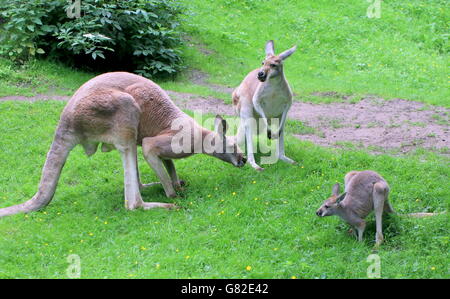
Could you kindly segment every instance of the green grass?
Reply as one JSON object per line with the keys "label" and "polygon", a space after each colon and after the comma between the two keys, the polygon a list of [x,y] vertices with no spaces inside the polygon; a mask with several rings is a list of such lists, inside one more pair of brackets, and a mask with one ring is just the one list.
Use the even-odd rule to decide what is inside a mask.
{"label": "green grass", "polygon": [[325,137],[323,131],[322,133],[319,129],[308,126],[301,122],[296,120],[287,120],[286,125],[287,130],[295,134],[306,135],[316,135],[323,138]]}
{"label": "green grass", "polygon": [[[275,40],[276,53],[282,51],[297,43],[299,49],[287,62],[285,68],[287,77],[295,92],[308,100],[315,100],[307,97],[314,91],[333,91],[346,94],[375,94],[388,98],[398,97],[449,107],[448,72],[448,26],[449,12],[444,1],[399,0],[383,1],[381,19],[370,19],[366,17],[368,1],[354,0],[347,1],[327,0],[276,0],[272,1],[250,0],[243,1],[233,0],[184,0],[191,12],[184,25],[190,37],[190,44],[197,44],[197,47],[185,47],[186,63],[191,67],[211,74],[211,82],[227,85],[237,86],[249,71],[258,67],[264,57],[264,43],[270,39]],[[210,53],[206,54],[198,48],[208,48]]]}
{"label": "green grass", "polygon": [[198,85],[182,80],[178,81],[159,81],[158,83],[163,89],[168,90],[198,95],[199,96],[212,96],[223,101],[228,104],[231,104],[231,95],[217,91],[207,86]]}
{"label": "green grass", "polygon": [[95,75],[78,70],[75,70],[57,62],[45,60],[33,60],[20,68],[5,58],[0,58],[0,96],[16,95],[29,96],[33,96],[40,93],[62,95],[71,95],[84,83]]}
{"label": "green grass", "polygon": [[[335,0],[244,0],[182,0],[188,11],[182,23],[186,41],[182,48],[186,69],[173,80],[156,80],[163,88],[206,96],[214,96],[229,102],[231,97],[209,86],[200,86],[190,82],[189,73],[192,69],[200,70],[209,76],[208,82],[232,87],[237,86],[249,71],[258,67],[264,57],[264,43],[270,39],[275,40],[276,51],[280,52],[295,44],[299,46],[298,51],[285,63],[286,75],[296,95],[295,100],[319,103],[342,102],[342,96],[313,96],[312,92],[334,92],[340,95],[351,95],[350,102],[355,103],[368,94],[375,94],[387,98],[403,98],[441,106],[450,107],[448,83],[448,25],[449,13],[444,0],[425,1],[421,0],[404,1],[400,0],[383,1],[381,19],[368,19],[366,13],[369,3],[362,0],[339,1]],[[69,95],[87,80],[95,75],[79,71],[48,61],[32,61],[22,69],[14,68],[6,59],[0,59],[0,96],[16,94],[31,95],[48,91]]]}
{"label": "green grass", "polygon": [[[123,178],[120,158],[117,152],[99,153],[88,159],[79,146],[73,150],[65,166],[54,200],[43,211],[0,219],[0,278],[66,278],[68,254],[78,254],[81,259],[81,278],[125,277],[142,278],[283,278],[365,278],[368,265],[366,260],[374,244],[374,220],[370,219],[364,242],[359,243],[347,234],[347,227],[337,218],[319,218],[313,213],[327,196],[336,180],[342,182],[345,172],[356,169],[372,169],[380,172],[390,183],[392,204],[399,213],[449,210],[449,176],[448,159],[428,152],[398,158],[385,155],[374,156],[360,151],[326,149],[289,137],[287,141],[287,154],[299,162],[296,166],[280,163],[267,166],[265,172],[259,173],[248,167],[238,169],[210,157],[200,155],[175,162],[180,177],[188,183],[185,191],[174,201],[184,209],[176,211],[157,210],[143,211],[125,211],[123,200]],[[32,103],[0,102],[0,159],[2,166],[0,173],[0,206],[4,207],[28,200],[36,191],[42,166],[64,102],[40,102]],[[386,220],[384,228],[386,242],[379,251],[383,278],[449,278],[449,225],[448,214],[424,219],[415,219],[393,216]],[[173,202],[164,196],[160,186],[143,191],[145,201]],[[140,166],[143,182],[156,181],[155,175],[140,157]]]}

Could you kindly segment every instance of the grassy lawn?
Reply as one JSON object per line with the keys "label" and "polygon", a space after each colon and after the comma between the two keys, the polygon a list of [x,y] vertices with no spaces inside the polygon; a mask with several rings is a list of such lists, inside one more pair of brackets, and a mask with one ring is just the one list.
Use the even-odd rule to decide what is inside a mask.
{"label": "grassy lawn", "polygon": [[318,98],[309,98],[310,93],[316,91],[334,91],[345,94],[376,94],[388,98],[398,97],[449,107],[448,74],[448,26],[449,12],[444,1],[398,0],[382,1],[380,19],[368,19],[365,14],[370,3],[362,0],[339,1],[333,0],[273,0],[269,1],[253,0],[216,0],[212,1],[198,0],[184,0],[185,4],[190,10],[185,27],[191,41],[196,47],[186,47],[185,54],[188,65],[208,73],[212,82],[225,85],[237,86],[249,70],[259,67],[264,55],[264,45],[267,40],[274,39],[277,53],[297,44],[299,49],[286,63],[286,74],[299,100],[314,101]]}
{"label": "grassy lawn", "polygon": [[[336,92],[341,95],[353,95],[352,102],[357,102],[363,95],[374,94],[387,98],[401,98],[450,107],[448,83],[448,26],[449,12],[444,1],[400,0],[382,1],[381,19],[368,19],[366,13],[369,3],[363,0],[338,1],[334,0],[275,0],[271,1],[263,0],[182,0],[187,10],[182,24],[186,40],[182,50],[186,68],[175,80],[157,80],[163,88],[206,96],[211,95],[229,102],[231,97],[210,87],[193,84],[190,80],[190,70],[195,69],[204,72],[209,78],[210,83],[236,87],[250,70],[259,67],[264,55],[263,47],[267,40],[274,39],[277,53],[297,44],[299,49],[286,63],[286,74],[298,100],[313,102],[329,102],[342,101],[341,97],[311,96],[313,92]],[[31,62],[20,70],[12,66],[10,62],[0,58],[0,96],[16,94],[29,95],[44,92],[70,95],[83,83],[95,75],[71,69],[58,63],[40,60]]]}
{"label": "grassy lawn", "polygon": [[54,61],[40,60],[34,60],[21,67],[15,65],[7,59],[0,57],[0,96],[18,95],[27,96],[32,96],[40,93],[44,93],[62,95],[71,95],[84,83],[95,76],[93,74],[70,68]]}
{"label": "grassy lawn", "polygon": [[[368,265],[366,258],[373,252],[374,222],[371,217],[363,243],[359,243],[347,234],[348,227],[336,218],[319,219],[314,213],[324,198],[328,196],[335,181],[342,182],[345,172],[356,169],[372,169],[381,173],[391,185],[391,202],[399,213],[449,210],[449,176],[448,159],[422,151],[405,157],[375,156],[359,151],[325,149],[290,137],[287,141],[287,154],[299,162],[296,166],[281,163],[267,166],[265,172],[257,173],[249,167],[237,169],[218,160],[200,155],[176,162],[180,177],[188,182],[186,190],[174,201],[184,209],[176,211],[157,210],[132,212],[124,210],[122,166],[118,153],[96,154],[88,160],[79,146],[72,152],[66,164],[53,202],[42,211],[27,215],[17,215],[0,219],[0,278],[66,278],[67,256],[74,253],[81,257],[82,278],[124,277],[141,278],[280,278],[365,278]],[[64,102],[40,102],[32,103],[0,102],[0,125],[2,132],[0,142],[0,159],[2,166],[0,173],[0,206],[4,207],[28,200],[36,191],[42,166]],[[386,219],[384,229],[386,242],[379,251],[383,278],[446,278],[450,276],[448,265],[449,214],[423,219],[413,219],[395,216]],[[167,201],[160,186],[143,191],[145,201]],[[155,175],[140,157],[140,168],[144,182],[156,181]]]}
{"label": "grassy lawn", "polygon": [[[318,218],[315,212],[337,181],[343,183],[344,174],[351,170],[373,169],[383,175],[391,186],[391,202],[398,213],[449,211],[450,205],[450,158],[422,150],[403,156],[373,155],[350,146],[344,149],[328,149],[287,136],[286,154],[300,163],[294,166],[282,163],[265,166],[266,170],[260,173],[247,166],[240,170],[213,158],[199,155],[176,162],[179,176],[189,184],[176,200],[167,199],[159,185],[142,192],[144,201],[174,202],[183,208],[177,211],[154,210],[125,211],[123,199],[123,168],[118,152],[99,153],[88,159],[79,146],[69,156],[53,201],[44,210],[26,215],[17,215],[0,219],[0,278],[66,278],[67,256],[75,254],[81,257],[81,278],[302,278],[366,278],[368,256],[376,252],[381,258],[382,278],[449,278],[449,246],[450,224],[448,214],[422,219],[408,218],[396,215],[385,218],[384,228],[385,242],[378,251],[374,251],[375,225],[371,215],[363,243],[359,243],[347,233],[349,227],[336,217]],[[383,1],[380,20],[366,18],[368,2],[364,0],[337,1],[333,0],[182,0],[186,8],[183,24],[185,44],[182,48],[186,69],[173,80],[155,80],[165,89],[218,98],[230,103],[230,96],[213,85],[237,86],[249,71],[260,66],[265,42],[273,38],[277,53],[297,44],[299,49],[286,63],[286,75],[296,95],[296,100],[325,103],[342,101],[341,95],[352,95],[351,102],[358,102],[363,95],[374,94],[390,99],[398,97],[450,108],[448,82],[448,27],[449,11],[444,0]],[[0,208],[20,203],[31,198],[36,191],[45,157],[51,143],[56,125],[65,103],[51,101],[30,103],[0,101],[0,162]],[[72,95],[77,88],[96,74],[74,69],[49,60],[34,60],[20,67],[0,57],[0,96],[14,95],[31,96],[38,94]],[[288,121],[287,132],[318,132],[298,121]],[[144,183],[158,179],[140,156],[141,177]],[[200,85],[190,82],[192,69],[203,73],[208,84]]]}

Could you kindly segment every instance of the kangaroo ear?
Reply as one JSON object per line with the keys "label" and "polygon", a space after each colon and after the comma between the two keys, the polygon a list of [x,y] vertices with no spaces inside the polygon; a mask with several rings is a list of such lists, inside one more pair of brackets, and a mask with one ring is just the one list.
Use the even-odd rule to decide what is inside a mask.
{"label": "kangaroo ear", "polygon": [[284,60],[294,53],[296,51],[297,47],[298,46],[295,46],[285,51],[280,54],[279,53],[279,57],[283,60]]}
{"label": "kangaroo ear", "polygon": [[340,191],[340,185],[341,184],[337,183],[333,186],[332,191],[332,195],[337,196],[339,195]]}
{"label": "kangaroo ear", "polygon": [[336,203],[340,203],[343,199],[344,201],[345,195],[346,197],[346,192],[343,193],[343,194],[339,196],[336,200]]}
{"label": "kangaroo ear", "polygon": [[214,126],[215,132],[217,132],[220,136],[224,137],[228,128],[226,120],[223,119],[220,115],[216,115]]}
{"label": "kangaroo ear", "polygon": [[273,55],[274,55],[274,44],[273,40],[269,40],[266,44],[265,46],[265,50],[266,56]]}

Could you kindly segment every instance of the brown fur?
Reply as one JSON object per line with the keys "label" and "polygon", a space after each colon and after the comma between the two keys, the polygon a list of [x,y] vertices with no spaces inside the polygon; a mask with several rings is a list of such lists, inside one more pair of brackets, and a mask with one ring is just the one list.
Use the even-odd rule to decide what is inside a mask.
{"label": "brown fur", "polygon": [[[125,183],[125,200],[127,209],[163,207],[172,209],[175,205],[160,203],[143,203],[139,190],[146,186],[139,183],[136,146],[143,145],[145,157],[150,166],[154,169],[161,181],[167,196],[172,197],[176,195],[175,188],[179,188],[181,184],[177,177],[172,159],[187,157],[194,152],[174,154],[171,147],[172,137],[179,131],[171,129],[172,122],[176,119],[184,119],[192,128],[192,133],[197,132],[203,138],[210,134],[215,134],[227,147],[233,149],[226,153],[210,152],[209,154],[237,166],[242,166],[245,161],[233,138],[227,138],[222,134],[215,133],[203,128],[176,106],[165,92],[156,84],[150,80],[134,74],[122,72],[114,72],[100,75],[83,84],[75,93],[62,112],[53,142],[43,169],[39,190],[32,199],[22,204],[6,208],[0,209],[0,217],[22,212],[26,213],[42,208],[50,202],[54,194],[61,170],[71,149],[79,143],[83,146],[87,155],[95,154],[99,143],[102,143],[102,151],[109,151],[115,148],[121,153],[124,167]],[[225,127],[225,121],[218,117],[218,121]]]}

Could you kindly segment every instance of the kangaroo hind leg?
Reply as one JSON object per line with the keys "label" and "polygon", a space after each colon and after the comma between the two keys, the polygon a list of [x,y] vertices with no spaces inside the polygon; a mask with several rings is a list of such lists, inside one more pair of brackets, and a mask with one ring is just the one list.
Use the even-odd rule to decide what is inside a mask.
{"label": "kangaroo hind leg", "polygon": [[384,212],[390,214],[396,213],[395,212],[395,211],[392,206],[388,198],[389,196],[389,188],[387,188],[387,191],[385,197],[384,208]]}
{"label": "kangaroo hind leg", "polygon": [[142,206],[143,202],[141,196],[139,187],[139,183],[136,160],[137,152],[137,148],[136,144],[131,143],[125,146],[119,145],[115,145],[119,151],[121,155],[124,171],[125,200],[125,205],[128,210],[133,210]]}
{"label": "kangaroo hind leg", "polygon": [[382,220],[383,214],[387,200],[389,189],[388,185],[384,182],[379,182],[374,184],[373,193],[373,197],[374,209],[376,221],[376,246],[380,246],[384,239],[382,232]]}
{"label": "kangaroo hind leg", "polygon": [[[108,104],[110,109],[102,112],[102,114],[108,115],[108,122],[105,122],[104,127],[107,128],[107,133],[103,133],[102,141],[113,145],[119,152],[121,156],[123,165],[124,173],[125,207],[130,210],[133,210],[143,206],[143,202],[140,194],[138,173],[137,164],[137,138],[139,121],[141,112],[139,107],[133,97],[127,93],[114,91],[109,95]],[[98,105],[97,110],[103,108],[101,100],[97,99],[93,106]],[[99,118],[99,121],[104,121],[105,118]],[[109,145],[107,149],[111,148]]]}

